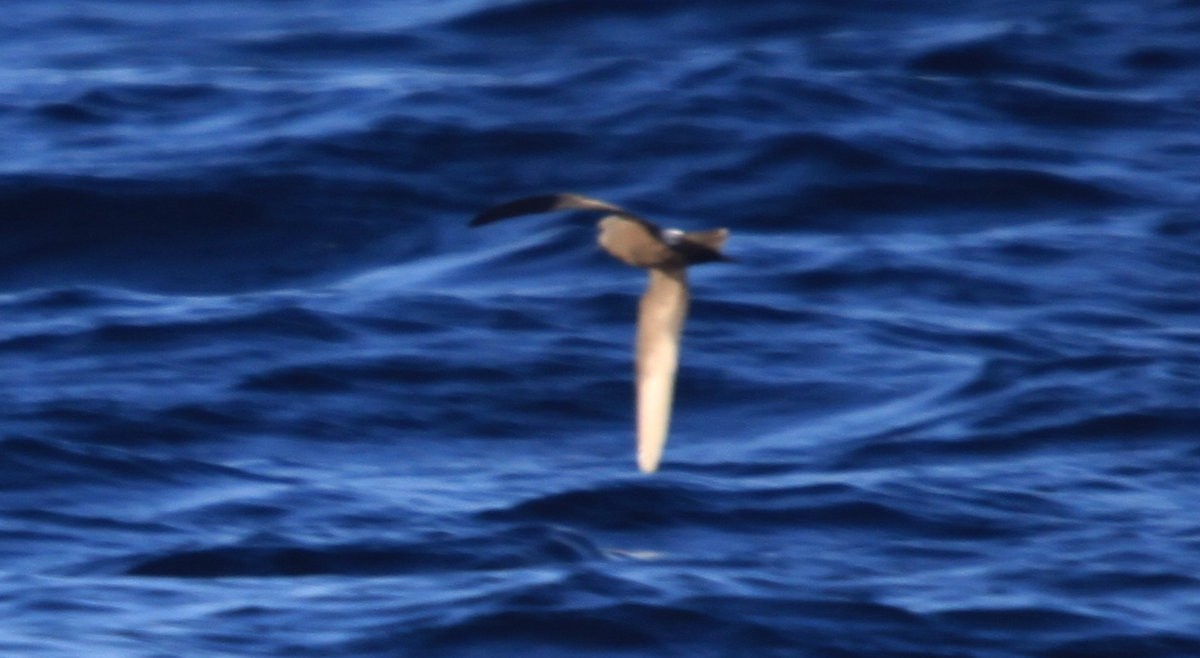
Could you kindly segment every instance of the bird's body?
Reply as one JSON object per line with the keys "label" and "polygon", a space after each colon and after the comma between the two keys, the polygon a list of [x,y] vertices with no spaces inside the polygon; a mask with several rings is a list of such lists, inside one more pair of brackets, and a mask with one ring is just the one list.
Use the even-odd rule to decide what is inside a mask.
{"label": "bird's body", "polygon": [[635,371],[637,386],[637,461],[640,470],[648,473],[657,470],[668,435],[682,330],[689,304],[687,267],[698,263],[731,260],[719,252],[729,234],[725,229],[691,233],[662,228],[617,206],[595,199],[574,194],[550,194],[514,200],[486,210],[470,222],[473,227],[520,215],[561,210],[590,210],[610,213],[598,222],[598,243],[609,254],[626,264],[649,270],[649,283],[640,301],[635,352]]}

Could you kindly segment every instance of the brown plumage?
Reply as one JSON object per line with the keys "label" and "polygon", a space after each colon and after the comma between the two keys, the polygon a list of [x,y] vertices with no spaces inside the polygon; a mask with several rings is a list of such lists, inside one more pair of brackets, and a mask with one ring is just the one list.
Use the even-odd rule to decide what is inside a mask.
{"label": "brown plumage", "polygon": [[688,266],[708,262],[733,260],[719,251],[729,236],[725,228],[693,233],[665,229],[618,206],[576,194],[563,193],[527,197],[504,203],[484,211],[470,222],[473,227],[521,215],[564,210],[599,211],[609,213],[598,222],[598,244],[615,258],[629,265],[649,269],[649,284],[640,302],[635,353],[635,369],[637,384],[637,460],[640,471],[650,473],[658,468],[668,435],[682,328],[687,314],[689,299],[686,270]]}

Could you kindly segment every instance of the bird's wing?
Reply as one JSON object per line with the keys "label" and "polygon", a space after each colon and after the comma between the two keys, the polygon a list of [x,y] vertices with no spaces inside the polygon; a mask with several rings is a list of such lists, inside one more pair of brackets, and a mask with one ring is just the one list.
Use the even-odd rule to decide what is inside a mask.
{"label": "bird's wing", "polygon": [[647,474],[657,470],[668,436],[679,355],[681,332],[688,308],[688,289],[685,269],[681,267],[676,269],[650,269],[650,282],[640,302],[636,348],[637,410],[637,460],[639,469]]}
{"label": "bird's wing", "polygon": [[472,227],[479,226],[517,216],[564,210],[589,210],[609,212],[640,221],[646,221],[618,206],[592,198],[572,193],[555,193],[521,198],[494,206],[477,215],[470,223]]}

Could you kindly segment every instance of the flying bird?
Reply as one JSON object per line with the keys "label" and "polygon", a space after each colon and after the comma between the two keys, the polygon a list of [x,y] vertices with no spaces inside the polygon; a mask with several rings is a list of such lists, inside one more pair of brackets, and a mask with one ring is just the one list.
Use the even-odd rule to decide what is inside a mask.
{"label": "flying bird", "polygon": [[598,245],[615,258],[631,266],[647,269],[649,274],[648,287],[640,300],[635,351],[635,369],[637,393],[637,465],[643,473],[657,471],[668,436],[682,329],[689,305],[687,266],[733,259],[719,252],[730,234],[725,228],[698,232],[665,229],[616,205],[577,194],[559,193],[521,198],[492,207],[477,215],[469,224],[474,227],[518,216],[564,210],[600,211],[607,214],[598,221]]}

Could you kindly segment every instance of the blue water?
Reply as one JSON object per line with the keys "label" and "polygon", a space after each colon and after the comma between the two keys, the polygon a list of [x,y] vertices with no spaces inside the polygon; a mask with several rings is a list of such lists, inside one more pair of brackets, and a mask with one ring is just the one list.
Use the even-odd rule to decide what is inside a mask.
{"label": "blue water", "polygon": [[[210,656],[1148,657],[1200,657],[1200,5],[1193,0],[952,2],[457,0],[429,3],[309,0],[18,2],[5,3],[0,66],[0,654],[32,658]],[[729,226],[734,263],[696,267],[672,436],[660,474],[639,476],[633,464],[630,356],[634,314],[645,276],[596,250],[591,216],[552,214],[468,230],[474,213],[509,198],[565,189],[598,197],[683,229]]]}

